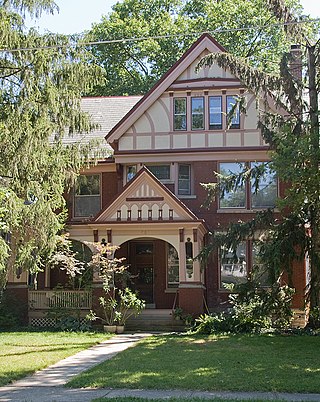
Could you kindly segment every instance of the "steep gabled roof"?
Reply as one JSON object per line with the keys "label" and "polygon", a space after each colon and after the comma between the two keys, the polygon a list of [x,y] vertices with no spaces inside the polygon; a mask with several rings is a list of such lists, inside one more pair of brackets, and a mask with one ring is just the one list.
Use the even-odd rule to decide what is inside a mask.
{"label": "steep gabled roof", "polygon": [[143,97],[111,130],[106,137],[106,139],[109,143],[113,143],[114,141],[119,139],[122,135],[161,95],[180,75],[184,70],[206,50],[210,52],[227,52],[209,33],[204,33],[184,54]]}
{"label": "steep gabled roof", "polygon": [[157,220],[159,216],[154,216],[151,218],[143,213],[152,210],[154,213],[159,211],[160,208],[163,212],[162,221],[193,221],[198,222],[201,220],[165,186],[144,166],[131,181],[129,181],[120,194],[102,211],[95,217],[94,222],[98,223],[107,222],[126,221],[128,216],[122,216],[120,220],[117,212],[126,209],[126,210],[134,207],[136,212],[140,209],[142,213],[138,220],[138,216],[132,216],[130,220],[153,223]]}

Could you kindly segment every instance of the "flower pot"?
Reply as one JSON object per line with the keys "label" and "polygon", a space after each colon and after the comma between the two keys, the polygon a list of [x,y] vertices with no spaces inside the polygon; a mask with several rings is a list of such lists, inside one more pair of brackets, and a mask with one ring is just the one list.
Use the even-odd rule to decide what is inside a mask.
{"label": "flower pot", "polygon": [[117,327],[116,325],[105,325],[103,326],[104,332],[115,333],[116,333]]}
{"label": "flower pot", "polygon": [[117,325],[116,328],[116,333],[118,334],[122,334],[124,331],[124,325]]}

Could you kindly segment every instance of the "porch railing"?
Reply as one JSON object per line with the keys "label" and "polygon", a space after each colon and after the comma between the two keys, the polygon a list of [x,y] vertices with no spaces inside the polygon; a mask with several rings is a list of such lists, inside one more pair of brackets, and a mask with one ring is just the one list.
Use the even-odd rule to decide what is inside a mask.
{"label": "porch railing", "polygon": [[34,310],[38,309],[43,310],[50,308],[57,307],[72,309],[76,309],[87,310],[91,309],[92,305],[92,295],[91,291],[78,291],[61,290],[57,291],[29,291],[29,309]]}

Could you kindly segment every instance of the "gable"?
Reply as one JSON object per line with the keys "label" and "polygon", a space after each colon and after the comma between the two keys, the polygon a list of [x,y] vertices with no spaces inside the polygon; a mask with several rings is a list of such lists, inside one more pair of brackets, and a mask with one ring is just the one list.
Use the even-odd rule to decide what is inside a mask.
{"label": "gable", "polygon": [[109,143],[116,141],[126,132],[131,129],[132,123],[135,123],[149,107],[153,105],[153,104],[170,86],[173,83],[181,76],[193,65],[195,66],[200,59],[202,54],[216,52],[225,52],[226,50],[208,34],[203,34],[191,47],[168,71],[156,84],[132,109],[109,133],[106,138]]}
{"label": "gable", "polygon": [[198,221],[198,219],[190,210],[150,173],[146,168],[142,168],[139,172],[125,187],[121,194],[104,210],[96,217],[95,222],[118,222],[139,221],[143,222],[184,221]]}
{"label": "gable", "polygon": [[[228,102],[241,94],[246,90],[239,79],[235,77],[228,71],[220,67],[216,64],[196,71],[196,67],[203,56],[213,52],[222,52],[226,51],[209,35],[205,33],[167,73],[111,131],[107,137],[109,143],[114,144],[116,161],[121,153],[156,151],[162,152],[193,149],[201,150],[236,147],[256,147],[265,146],[260,131],[257,127],[258,115],[254,94],[246,92],[247,113],[242,114],[238,127],[230,131],[227,122]],[[210,99],[221,97],[220,107],[221,127],[217,129],[211,129],[209,121],[210,105]],[[174,114],[176,98],[183,98],[185,102],[185,127],[180,129],[175,128],[175,118]],[[192,127],[192,101],[196,98],[202,98],[202,127],[198,129]]]}

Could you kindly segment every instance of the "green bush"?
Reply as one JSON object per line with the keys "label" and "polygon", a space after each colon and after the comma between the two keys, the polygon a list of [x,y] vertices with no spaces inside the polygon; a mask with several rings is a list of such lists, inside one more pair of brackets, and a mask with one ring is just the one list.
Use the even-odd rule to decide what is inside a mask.
{"label": "green bush", "polygon": [[258,333],[264,330],[276,329],[280,330],[284,330],[288,328],[292,319],[291,302],[294,291],[287,286],[274,285],[273,287],[265,289],[255,287],[251,282],[237,287],[238,292],[230,295],[229,298],[232,308],[229,313],[211,314],[205,314],[196,319],[195,328],[195,332],[203,334],[208,334],[218,332],[249,333]]}
{"label": "green bush", "polygon": [[4,330],[11,329],[17,327],[23,323],[22,317],[25,315],[24,306],[12,295],[8,294],[5,290],[1,295],[0,300],[0,330]]}

